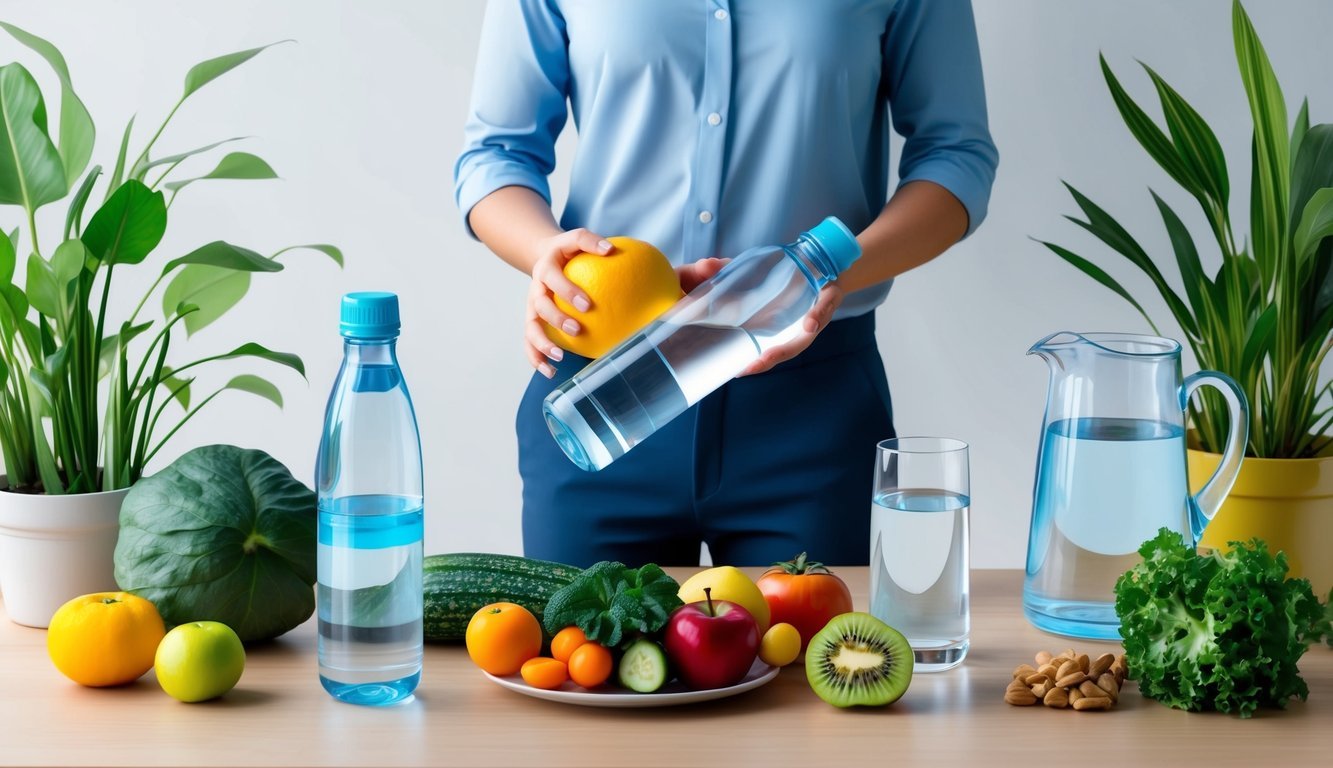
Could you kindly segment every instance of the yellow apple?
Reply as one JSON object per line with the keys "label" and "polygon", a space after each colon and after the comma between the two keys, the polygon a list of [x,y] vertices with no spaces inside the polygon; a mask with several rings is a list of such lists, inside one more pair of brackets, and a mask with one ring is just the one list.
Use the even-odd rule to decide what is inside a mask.
{"label": "yellow apple", "polygon": [[705,601],[704,588],[711,588],[711,599],[728,601],[741,605],[752,615],[756,623],[761,638],[767,630],[771,619],[769,605],[756,583],[734,566],[719,566],[702,571],[687,579],[679,589],[678,596],[686,604]]}

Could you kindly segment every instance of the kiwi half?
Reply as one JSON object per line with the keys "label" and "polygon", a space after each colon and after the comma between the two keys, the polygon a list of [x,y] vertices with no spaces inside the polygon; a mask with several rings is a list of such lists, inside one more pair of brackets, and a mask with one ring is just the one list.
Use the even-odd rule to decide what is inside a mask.
{"label": "kiwi half", "polygon": [[911,680],[914,658],[910,645],[903,635],[877,618],[867,613],[855,612],[837,616],[812,638],[806,653],[806,672],[809,683],[816,694],[825,701],[838,707],[887,705],[899,699],[906,692]]}

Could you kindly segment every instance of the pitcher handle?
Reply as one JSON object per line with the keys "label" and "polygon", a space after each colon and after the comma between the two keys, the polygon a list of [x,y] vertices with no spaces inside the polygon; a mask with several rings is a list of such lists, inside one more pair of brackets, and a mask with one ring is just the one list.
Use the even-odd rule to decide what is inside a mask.
{"label": "pitcher handle", "polygon": [[1200,386],[1211,386],[1221,393],[1229,408],[1229,433],[1220,463],[1209,480],[1191,500],[1190,523],[1194,546],[1198,546],[1206,526],[1213,518],[1233,486],[1243,460],[1248,440],[1248,405],[1245,393],[1233,379],[1217,371],[1200,371],[1186,378],[1181,389],[1181,408],[1186,409],[1193,394]]}

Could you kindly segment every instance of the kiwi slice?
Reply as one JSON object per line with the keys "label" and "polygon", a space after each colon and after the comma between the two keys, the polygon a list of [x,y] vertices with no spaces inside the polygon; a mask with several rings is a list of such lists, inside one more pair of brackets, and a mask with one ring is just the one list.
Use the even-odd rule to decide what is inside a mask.
{"label": "kiwi slice", "polygon": [[825,701],[838,707],[887,705],[899,699],[907,689],[911,681],[914,659],[910,645],[903,635],[877,618],[867,613],[855,612],[837,616],[812,638],[806,653],[806,672],[809,683],[816,694]]}

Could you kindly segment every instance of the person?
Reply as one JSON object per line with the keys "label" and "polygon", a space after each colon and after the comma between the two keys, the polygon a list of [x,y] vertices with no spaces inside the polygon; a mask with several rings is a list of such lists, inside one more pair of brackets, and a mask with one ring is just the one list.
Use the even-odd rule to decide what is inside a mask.
{"label": "person", "polygon": [[[698,564],[702,541],[716,564],[763,565],[806,551],[825,563],[867,563],[874,445],[894,434],[888,382],[875,340],[874,309],[887,297],[893,277],[933,259],[981,224],[999,158],[989,133],[977,38],[970,0],[683,0],[629,3],[618,0],[491,0],[485,11],[464,146],[455,166],[455,197],[469,233],[530,278],[523,338],[534,373],[516,417],[525,555],[583,566],[607,558],[629,563]],[[584,312],[590,299],[562,273],[563,263],[578,252],[608,253],[607,235],[624,235],[653,243],[674,261],[685,291],[716,272],[724,259],[755,245],[787,243],[830,214],[856,231],[862,258],[821,293],[798,338],[765,354],[756,364],[599,473],[585,473],[565,458],[545,427],[540,404],[549,391],[590,362],[555,346],[542,331],[542,321],[577,333],[578,320],[557,310],[553,295]],[[571,112],[579,136],[564,211],[556,222],[547,178],[555,166],[555,143]],[[903,136],[896,189],[889,196],[890,128]]]}

